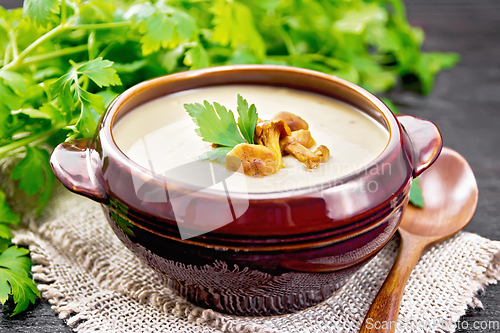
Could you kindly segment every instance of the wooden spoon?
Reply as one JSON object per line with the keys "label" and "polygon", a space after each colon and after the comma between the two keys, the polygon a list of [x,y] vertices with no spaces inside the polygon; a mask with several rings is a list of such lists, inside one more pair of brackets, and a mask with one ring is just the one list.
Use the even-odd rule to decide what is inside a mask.
{"label": "wooden spoon", "polygon": [[434,164],[419,177],[425,201],[425,207],[421,209],[409,205],[398,230],[401,237],[401,247],[396,261],[367,314],[362,325],[360,332],[394,332],[397,325],[400,304],[408,278],[424,251],[431,246],[451,236],[466,226],[472,218],[477,207],[478,195],[477,183],[472,170],[468,163],[460,154],[449,148],[443,147],[441,154]]}

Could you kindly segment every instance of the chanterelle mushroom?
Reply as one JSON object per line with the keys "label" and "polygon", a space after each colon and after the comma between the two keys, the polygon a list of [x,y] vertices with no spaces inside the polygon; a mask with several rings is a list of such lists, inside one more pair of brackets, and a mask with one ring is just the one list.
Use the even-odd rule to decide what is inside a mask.
{"label": "chanterelle mushroom", "polygon": [[309,150],[297,141],[292,141],[285,147],[285,151],[295,156],[298,160],[306,165],[308,169],[313,169],[317,167],[321,163],[326,161],[329,157],[330,151],[325,145],[321,145],[314,151]]}
{"label": "chanterelle mushroom", "polygon": [[225,162],[226,169],[230,171],[236,171],[241,172],[248,176],[260,178],[266,176],[276,173],[280,168],[279,160],[277,156],[276,152],[265,146],[242,143],[237,145],[226,155]]}
{"label": "chanterelle mushroom", "polygon": [[309,148],[313,147],[316,144],[314,139],[313,139],[309,130],[307,130],[299,129],[301,130],[293,131],[290,136],[287,136],[280,139],[280,143],[281,151],[285,153],[285,147],[290,143],[293,141],[296,141],[304,146],[304,147]]}
{"label": "chanterelle mushroom", "polygon": [[284,111],[282,111],[275,115],[272,119],[275,120],[284,120],[287,124],[292,132],[295,131],[302,129],[304,130],[308,130],[308,124],[305,120],[298,116],[292,113]]}
{"label": "chanterelle mushroom", "polygon": [[292,135],[289,127],[285,121],[281,119],[277,119],[275,120],[267,120],[257,123],[255,131],[255,143],[261,145],[268,147],[276,153],[280,167],[284,166],[283,164],[280,143],[280,138]]}

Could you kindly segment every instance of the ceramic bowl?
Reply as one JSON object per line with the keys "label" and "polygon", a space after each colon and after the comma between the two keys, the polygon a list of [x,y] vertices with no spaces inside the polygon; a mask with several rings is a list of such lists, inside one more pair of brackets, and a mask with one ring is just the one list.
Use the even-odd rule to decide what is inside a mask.
{"label": "ceramic bowl", "polygon": [[[390,239],[397,229],[407,205],[412,181],[435,161],[442,149],[442,140],[438,128],[429,121],[406,115],[396,116],[376,97],[360,87],[339,78],[314,71],[284,66],[248,65],[217,67],[169,75],[144,82],[125,91],[112,103],[101,119],[95,136],[91,139],[71,141],[60,144],[51,155],[51,164],[57,178],[70,190],[100,203],[111,227],[121,241],[141,259],[162,274],[170,286],[192,303],[229,314],[254,316],[284,314],[310,307],[333,295],[351,275],[370,260]],[[366,113],[389,131],[390,137],[386,147],[378,157],[360,170],[318,186],[269,193],[231,194],[229,198],[224,192],[191,191],[183,184],[153,173],[133,162],[119,149],[113,139],[113,124],[134,108],[155,98],[190,89],[229,84],[247,84],[285,87],[322,94],[343,101]],[[189,212],[215,223],[231,214],[235,218],[217,228],[200,223],[182,225],[177,222],[174,211],[175,198],[190,196]]]}

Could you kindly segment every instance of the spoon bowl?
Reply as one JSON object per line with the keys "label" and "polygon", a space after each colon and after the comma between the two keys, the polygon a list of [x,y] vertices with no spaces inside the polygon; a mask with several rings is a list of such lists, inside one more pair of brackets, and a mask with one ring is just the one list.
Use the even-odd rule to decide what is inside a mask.
{"label": "spoon bowl", "polygon": [[468,162],[457,152],[444,146],[441,154],[432,167],[419,177],[425,204],[425,208],[419,208],[409,205],[398,230],[403,229],[409,233],[416,235],[435,238],[439,241],[449,237],[464,228],[472,218],[476,209],[478,200],[478,189],[476,179]]}
{"label": "spoon bowl", "polygon": [[367,314],[361,328],[360,333],[375,332],[394,332],[396,328],[400,304],[408,278],[424,251],[431,246],[448,238],[462,229],[470,222],[476,209],[478,200],[478,189],[476,179],[470,166],[460,154],[449,148],[443,147],[442,152],[432,167],[419,177],[425,204],[424,208],[419,208],[409,205],[398,230],[401,236],[401,245],[399,254],[390,272]]}

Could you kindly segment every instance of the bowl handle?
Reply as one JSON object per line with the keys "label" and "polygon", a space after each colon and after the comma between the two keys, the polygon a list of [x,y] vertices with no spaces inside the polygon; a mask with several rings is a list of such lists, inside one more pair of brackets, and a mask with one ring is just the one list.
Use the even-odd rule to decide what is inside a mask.
{"label": "bowl handle", "polygon": [[443,146],[441,133],[435,124],[427,120],[409,115],[397,115],[397,118],[406,134],[410,144],[406,149],[409,149],[411,153],[411,157],[414,165],[413,177],[415,178],[432,165],[438,157]]}
{"label": "bowl handle", "polygon": [[107,198],[106,194],[101,183],[95,175],[95,161],[91,157],[92,153],[98,154],[94,150],[89,147],[91,139],[80,139],[65,142],[58,145],[52,153],[50,160],[51,167],[55,175],[62,184],[71,191],[89,198],[98,202],[106,202]]}

